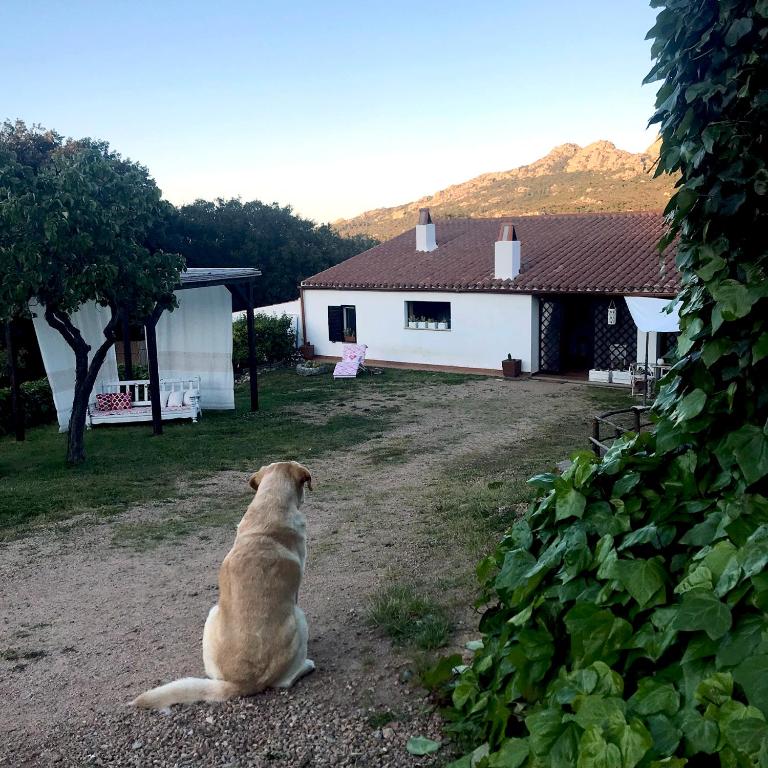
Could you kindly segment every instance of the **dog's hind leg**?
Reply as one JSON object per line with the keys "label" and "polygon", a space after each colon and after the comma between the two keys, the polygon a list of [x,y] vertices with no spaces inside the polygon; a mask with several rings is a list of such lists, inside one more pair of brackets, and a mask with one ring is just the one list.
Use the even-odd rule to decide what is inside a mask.
{"label": "dog's hind leg", "polygon": [[205,672],[208,677],[215,680],[221,680],[222,676],[219,667],[215,660],[216,641],[218,638],[218,619],[219,607],[217,603],[210,610],[204,626],[202,647]]}
{"label": "dog's hind leg", "polygon": [[302,610],[297,606],[295,609],[297,625],[297,631],[299,635],[299,646],[296,654],[288,670],[279,681],[273,685],[277,688],[289,688],[295,684],[299,679],[315,670],[315,665],[313,661],[307,658],[307,651],[308,629],[306,618]]}

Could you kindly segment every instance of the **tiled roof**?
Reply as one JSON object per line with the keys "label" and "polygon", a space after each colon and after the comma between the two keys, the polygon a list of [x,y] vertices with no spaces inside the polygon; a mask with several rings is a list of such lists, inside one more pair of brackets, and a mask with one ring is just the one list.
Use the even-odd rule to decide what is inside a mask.
{"label": "tiled roof", "polygon": [[[489,219],[450,219],[436,221],[437,250],[429,252],[416,252],[414,228],[303,281],[302,286],[327,288],[474,291],[488,292],[511,291],[530,293],[553,292],[590,292],[674,296],[679,288],[679,274],[674,266],[673,246],[668,247],[661,260],[656,246],[666,228],[661,213],[639,212],[518,216]],[[494,278],[494,245],[502,222],[513,223],[521,245],[521,273],[514,279],[499,280]]]}

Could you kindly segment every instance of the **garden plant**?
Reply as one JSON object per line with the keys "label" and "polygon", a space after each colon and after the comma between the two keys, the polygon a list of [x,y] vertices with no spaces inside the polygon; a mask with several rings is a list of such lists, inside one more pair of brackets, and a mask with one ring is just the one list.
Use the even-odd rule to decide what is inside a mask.
{"label": "garden plant", "polygon": [[444,660],[427,677],[448,687],[447,726],[465,752],[454,768],[569,766],[610,768],[768,765],[768,425],[768,282],[766,274],[766,223],[768,108],[768,0],[653,0],[660,12],[652,31],[654,65],[646,81],[662,81],[651,123],[659,124],[663,141],[658,173],[680,174],[677,189],[666,210],[670,229],[661,247],[675,240],[682,281],[678,361],[664,380],[653,409],[655,426],[652,432],[620,438],[601,460],[584,452],[563,475],[543,474],[530,479],[540,497],[478,568],[484,611],[472,661],[455,676],[458,655]]}

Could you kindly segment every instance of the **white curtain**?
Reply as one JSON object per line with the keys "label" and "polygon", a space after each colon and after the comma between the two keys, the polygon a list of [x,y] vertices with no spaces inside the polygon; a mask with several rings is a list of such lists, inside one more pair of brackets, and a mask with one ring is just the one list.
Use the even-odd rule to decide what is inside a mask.
{"label": "white curtain", "polygon": [[[67,431],[71,414],[75,383],[75,355],[60,333],[48,324],[44,316],[44,307],[33,300],[29,304],[33,317],[33,323],[49,383],[51,387],[60,431]],[[104,341],[103,331],[110,319],[110,309],[88,301],[80,307],[70,318],[74,326],[80,331],[86,343],[90,345],[89,364],[93,353]],[[118,380],[118,374],[114,346],[111,346],[98,375],[90,400],[94,400],[102,382],[113,382]]]}
{"label": "white curtain", "polygon": [[167,311],[161,315],[156,328],[159,373],[161,379],[174,379],[200,376],[201,382],[201,397],[200,404],[202,409],[234,409],[234,379],[232,363],[232,303],[230,291],[224,285],[176,291],[175,295],[179,306],[171,312]]}

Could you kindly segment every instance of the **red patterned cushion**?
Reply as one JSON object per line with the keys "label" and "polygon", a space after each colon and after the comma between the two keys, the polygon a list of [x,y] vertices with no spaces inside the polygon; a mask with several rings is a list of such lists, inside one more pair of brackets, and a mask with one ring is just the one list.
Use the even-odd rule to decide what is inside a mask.
{"label": "red patterned cushion", "polygon": [[132,404],[130,393],[118,393],[113,395],[112,404],[112,410],[125,410],[131,408]]}
{"label": "red patterned cushion", "polygon": [[113,409],[113,403],[115,395],[112,393],[105,394],[96,394],[96,409],[100,411],[107,411]]}

